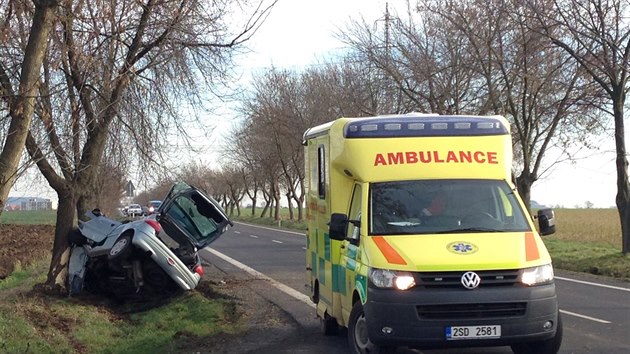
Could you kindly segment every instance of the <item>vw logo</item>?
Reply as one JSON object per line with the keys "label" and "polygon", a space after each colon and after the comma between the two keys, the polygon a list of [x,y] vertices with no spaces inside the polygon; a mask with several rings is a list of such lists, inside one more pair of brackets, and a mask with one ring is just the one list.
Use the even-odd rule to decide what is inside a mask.
{"label": "vw logo", "polygon": [[462,285],[467,289],[471,290],[476,288],[480,285],[481,279],[479,275],[477,273],[473,272],[467,272],[462,275],[461,280]]}

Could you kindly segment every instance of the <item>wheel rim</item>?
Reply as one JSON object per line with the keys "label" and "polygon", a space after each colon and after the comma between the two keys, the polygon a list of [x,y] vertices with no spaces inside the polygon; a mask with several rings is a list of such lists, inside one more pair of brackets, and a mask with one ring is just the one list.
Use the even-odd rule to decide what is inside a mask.
{"label": "wheel rim", "polygon": [[116,255],[122,251],[126,246],[128,241],[127,239],[121,239],[115,243],[110,251],[111,256],[112,255]]}
{"label": "wheel rim", "polygon": [[354,335],[355,343],[357,347],[361,353],[369,353],[373,347],[373,345],[368,336],[367,323],[365,317],[366,316],[362,313],[357,319],[354,328]]}

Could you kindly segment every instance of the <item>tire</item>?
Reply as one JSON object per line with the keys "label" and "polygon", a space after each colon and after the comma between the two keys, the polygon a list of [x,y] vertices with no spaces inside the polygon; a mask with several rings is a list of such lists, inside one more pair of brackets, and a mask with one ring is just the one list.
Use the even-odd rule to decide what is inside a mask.
{"label": "tire", "polygon": [[515,344],[511,346],[511,348],[514,354],[527,354],[531,353],[542,354],[556,354],[559,350],[562,342],[563,334],[563,326],[561,318],[560,313],[558,313],[558,321],[557,325],[556,334],[553,338],[546,340],[535,342],[531,342],[519,344]]}
{"label": "tire", "polygon": [[331,336],[336,335],[339,333],[339,327],[337,322],[335,318],[330,316],[326,313],[323,318],[321,317],[319,318],[320,324],[320,328],[323,334],[327,336]]}
{"label": "tire", "polygon": [[109,251],[108,256],[108,260],[114,260],[123,259],[127,257],[131,251],[132,247],[132,236],[127,234],[122,236],[117,240]]}
{"label": "tire", "polygon": [[348,336],[349,345],[352,353],[359,354],[385,354],[394,353],[397,349],[394,347],[386,347],[377,345],[371,342],[368,335],[367,323],[361,302],[357,301],[353,306],[349,319]]}

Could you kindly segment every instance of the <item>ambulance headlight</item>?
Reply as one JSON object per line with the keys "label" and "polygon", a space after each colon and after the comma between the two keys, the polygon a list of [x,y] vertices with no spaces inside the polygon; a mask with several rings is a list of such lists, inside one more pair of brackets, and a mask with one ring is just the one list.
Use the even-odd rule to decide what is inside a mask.
{"label": "ambulance headlight", "polygon": [[521,283],[530,286],[540,285],[550,283],[554,280],[554,275],[553,268],[551,264],[547,264],[541,266],[523,269],[521,276]]}
{"label": "ambulance headlight", "polygon": [[375,286],[379,288],[394,288],[400,290],[407,290],[415,286],[415,282],[414,278],[412,274],[408,272],[389,270],[384,269],[370,268],[369,273],[369,279],[371,283]]}

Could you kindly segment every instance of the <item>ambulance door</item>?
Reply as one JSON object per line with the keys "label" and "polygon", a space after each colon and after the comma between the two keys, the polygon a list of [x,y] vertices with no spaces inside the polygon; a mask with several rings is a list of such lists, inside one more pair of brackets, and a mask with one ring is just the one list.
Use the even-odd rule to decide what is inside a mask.
{"label": "ambulance door", "polygon": [[342,271],[343,276],[339,283],[342,304],[342,310],[344,322],[347,323],[352,306],[352,296],[355,286],[356,273],[359,267],[360,257],[361,252],[359,247],[360,235],[360,224],[362,220],[361,209],[363,196],[361,183],[354,183],[352,198],[349,208],[348,217],[350,221],[348,225],[346,239],[342,241],[341,250],[340,265],[344,268]]}

